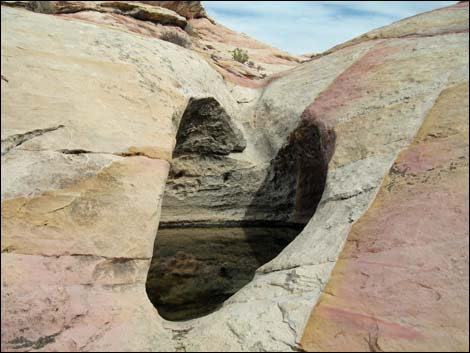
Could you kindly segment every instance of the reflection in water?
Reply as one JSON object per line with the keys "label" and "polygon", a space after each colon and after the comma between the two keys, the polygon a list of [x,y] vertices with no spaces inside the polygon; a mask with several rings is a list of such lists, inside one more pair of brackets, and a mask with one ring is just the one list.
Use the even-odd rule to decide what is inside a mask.
{"label": "reflection in water", "polygon": [[163,318],[174,321],[186,320],[206,315],[220,307],[224,301],[245,285],[252,279],[257,268],[269,261],[279,254],[281,250],[291,242],[301,230],[285,227],[268,228],[264,227],[228,227],[222,228],[208,227],[206,228],[177,228],[159,229],[155,243],[154,252],[146,284],[148,296]]}

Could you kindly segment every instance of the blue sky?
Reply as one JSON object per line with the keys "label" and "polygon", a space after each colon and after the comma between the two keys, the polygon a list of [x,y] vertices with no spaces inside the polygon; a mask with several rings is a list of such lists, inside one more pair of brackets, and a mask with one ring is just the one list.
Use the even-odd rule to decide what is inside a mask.
{"label": "blue sky", "polygon": [[400,19],[437,8],[455,4],[455,1],[293,1],[203,1],[203,5],[210,16],[220,23],[238,32],[243,32],[263,42],[295,54],[316,53],[321,52],[373,29],[383,26]]}

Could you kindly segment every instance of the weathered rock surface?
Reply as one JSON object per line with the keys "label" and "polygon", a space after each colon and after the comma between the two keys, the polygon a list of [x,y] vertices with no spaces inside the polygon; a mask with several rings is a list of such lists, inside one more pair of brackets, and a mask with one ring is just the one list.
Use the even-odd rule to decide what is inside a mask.
{"label": "weathered rock surface", "polygon": [[[206,57],[214,64],[214,68],[220,72],[229,80],[243,86],[256,88],[264,86],[269,82],[267,76],[294,68],[300,63],[307,60],[303,57],[293,55],[267,45],[251,38],[247,35],[243,33],[238,33],[223,26],[214,21],[207,18],[198,18],[189,20],[189,23],[196,32],[200,38],[196,50]],[[249,60],[245,63],[240,63],[234,60],[232,56],[232,51],[238,47],[248,54]]]}
{"label": "weathered rock surface", "polygon": [[[462,120],[468,99],[468,2],[416,16],[339,47],[304,64],[283,57],[273,72],[293,68],[262,80],[239,73],[230,63],[219,65],[201,48],[202,41],[221,42],[220,52],[251,42],[235,35],[226,41],[212,37],[220,27],[206,18],[186,18],[199,36],[190,50],[156,39],[163,26],[133,17],[120,4],[111,12],[85,11],[55,16],[2,6],[2,347],[4,351],[43,350],[106,351],[294,351],[301,342],[307,349],[380,348],[442,348],[445,341],[462,350],[469,331],[462,318],[468,307],[468,294],[454,284],[468,288],[468,248],[464,250],[468,192],[463,183],[468,176],[468,122]],[[145,284],[158,223],[221,223],[257,221],[307,224],[302,232],[280,255],[259,269],[252,281],[225,302],[218,311],[198,319],[178,323],[163,320],[147,298]],[[213,103],[208,126],[198,122],[196,132],[183,118],[191,102],[205,99]],[[345,242],[344,254],[355,253],[359,258],[346,260],[343,255],[333,274],[330,290],[339,298],[331,304],[341,312],[328,312],[328,295],[316,309],[304,334],[309,314],[321,296]],[[180,130],[187,136],[202,131],[209,146],[192,139],[190,146],[200,146],[174,154]],[[412,346],[407,331],[392,325],[401,315],[410,321],[402,324],[420,332],[419,342]],[[427,296],[418,314],[412,310],[416,292]],[[254,52],[270,61],[269,48],[255,45]],[[372,278],[360,288],[357,268]],[[372,311],[352,309],[344,301],[363,305]],[[334,344],[338,322],[347,326]],[[409,271],[382,266],[402,262]],[[408,281],[413,273],[421,285]],[[410,145],[420,127],[423,133]],[[390,297],[402,306],[398,312]],[[409,246],[414,256],[401,250]],[[436,205],[447,205],[439,214]],[[377,262],[368,267],[362,260]],[[429,264],[419,265],[436,255]],[[372,322],[381,332],[371,330]]]}
{"label": "weathered rock surface", "polygon": [[171,25],[183,28],[187,25],[186,19],[174,12],[162,7],[146,5],[139,2],[111,1],[5,1],[4,4],[14,7],[23,7],[35,12],[51,14],[66,14],[90,11],[91,12],[110,13],[127,16],[144,21],[148,21],[156,24]]}
{"label": "weathered rock surface", "polygon": [[469,326],[468,243],[468,132],[468,82],[450,87],[442,92],[411,145],[401,152],[384,181],[372,206],[352,229],[327,287],[311,317],[302,341],[305,350],[313,351],[468,351]]}
{"label": "weathered rock surface", "polygon": [[[161,350],[175,350],[171,330],[165,330],[145,292],[145,283],[159,217],[160,206],[179,121],[191,96],[216,97],[229,113],[236,105],[219,75],[203,60],[190,51],[162,41],[153,41],[131,34],[83,22],[67,20],[47,15],[2,7],[2,43],[2,336],[2,350],[113,350],[127,348],[134,350],[154,350],[157,345],[153,332],[165,331],[166,341],[157,343]],[[203,74],[205,80],[190,74],[194,68]],[[133,339],[141,343],[128,345]]]}
{"label": "weathered rock surface", "polygon": [[245,140],[240,130],[232,123],[231,118],[214,98],[210,97],[209,98],[191,99],[181,119],[176,139],[176,145],[172,155],[177,156],[183,154],[215,154],[226,155],[232,152],[242,152],[246,146]]}
{"label": "weathered rock surface", "polygon": [[[2,4],[14,7],[22,7],[36,12],[45,13],[111,26],[123,30],[159,38],[166,32],[174,32],[192,42],[192,49],[201,55],[228,80],[244,86],[253,87],[260,87],[267,84],[266,76],[292,68],[308,59],[304,57],[292,55],[255,40],[244,34],[233,31],[217,23],[207,15],[199,1],[3,1]],[[235,61],[232,56],[232,51],[237,48],[242,49],[248,53],[249,61],[242,63]]]}
{"label": "weathered rock surface", "polygon": [[179,14],[187,19],[204,18],[209,18],[205,10],[200,1],[133,1],[137,2],[155,6],[167,8]]}

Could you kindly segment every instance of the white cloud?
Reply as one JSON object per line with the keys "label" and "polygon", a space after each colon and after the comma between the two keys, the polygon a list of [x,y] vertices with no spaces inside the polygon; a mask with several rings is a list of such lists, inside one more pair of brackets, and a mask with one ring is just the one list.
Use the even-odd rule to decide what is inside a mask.
{"label": "white cloud", "polygon": [[239,32],[243,32],[261,41],[290,52],[299,54],[324,51],[334,46],[376,28],[418,13],[454,4],[454,1],[346,1],[257,1],[203,1],[203,4],[210,16],[226,26]]}

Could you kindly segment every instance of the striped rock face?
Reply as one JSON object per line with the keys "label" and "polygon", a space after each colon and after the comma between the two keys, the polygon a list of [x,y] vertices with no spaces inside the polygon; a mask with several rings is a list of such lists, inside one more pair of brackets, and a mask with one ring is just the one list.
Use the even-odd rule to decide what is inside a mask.
{"label": "striped rock face", "polygon": [[[105,5],[74,2],[53,2],[63,9],[82,9],[73,13],[33,13],[51,5],[44,2],[7,2],[21,9],[2,6],[2,190],[2,351],[221,351],[468,350],[468,3],[459,4],[399,21],[338,46],[306,62],[275,54],[267,47],[226,30],[227,42],[217,36],[219,26],[203,16],[198,18],[138,2],[109,2]],[[304,229],[276,257],[257,269],[252,279],[211,314],[183,322],[166,321],[147,297],[146,284],[160,225],[243,225],[251,222],[299,226]],[[274,74],[263,80],[250,74],[243,65],[208,55],[209,51],[225,51],[242,43]],[[201,37],[190,49],[159,40],[161,14],[180,24],[167,26],[186,35],[182,23],[190,23]],[[192,254],[178,257],[188,270],[174,268],[170,258],[166,267],[175,273],[198,272]],[[219,273],[215,264],[206,277]],[[275,237],[265,234],[268,248]],[[196,2],[182,2],[197,10]],[[151,14],[154,21],[142,20]]]}
{"label": "striped rock face", "polygon": [[367,212],[352,228],[327,286],[307,325],[302,342],[307,351],[435,351],[468,351],[468,181],[468,83],[462,83],[442,91],[412,143],[401,152],[381,185],[378,195]]}

